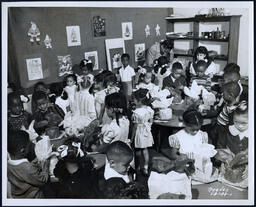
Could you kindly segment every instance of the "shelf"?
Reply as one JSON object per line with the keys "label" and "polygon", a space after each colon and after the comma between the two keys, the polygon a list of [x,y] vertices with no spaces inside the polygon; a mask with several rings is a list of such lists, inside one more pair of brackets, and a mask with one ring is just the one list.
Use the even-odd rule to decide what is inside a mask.
{"label": "shelf", "polygon": [[229,41],[228,37],[227,39],[212,39],[197,37],[171,37],[167,35],[165,36],[169,39],[176,40],[193,40],[204,41],[208,41],[223,42],[227,42]]}
{"label": "shelf", "polygon": [[[221,60],[226,61],[229,59],[226,57],[221,56],[217,56],[215,57],[211,57],[215,60]],[[194,55],[192,54],[184,54],[174,53],[174,56],[178,56],[189,57],[194,57]]]}
{"label": "shelf", "polygon": [[226,22],[231,21],[229,20],[233,17],[241,17],[241,15],[233,15],[231,16],[222,16],[206,17],[202,16],[198,17],[182,18],[180,18],[166,17],[165,19],[170,22],[200,22]]}

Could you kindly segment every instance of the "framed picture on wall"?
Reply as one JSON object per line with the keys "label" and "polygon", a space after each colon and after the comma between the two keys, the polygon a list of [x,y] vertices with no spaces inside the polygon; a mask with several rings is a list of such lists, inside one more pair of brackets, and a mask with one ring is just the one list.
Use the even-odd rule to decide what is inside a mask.
{"label": "framed picture on wall", "polygon": [[28,76],[28,80],[34,80],[43,79],[42,63],[41,58],[32,58],[30,59],[26,59],[27,70]]}
{"label": "framed picture on wall", "polygon": [[89,52],[86,52],[84,53],[85,59],[91,60],[93,65],[93,70],[97,70],[99,69],[98,60],[98,55],[97,51],[93,51]]}
{"label": "framed picture on wall", "polygon": [[115,39],[107,39],[105,40],[106,50],[107,58],[108,68],[111,72],[114,69],[118,68],[122,66],[121,63],[121,56],[124,52],[125,54],[125,48],[124,39],[122,38],[117,38]]}
{"label": "framed picture on wall", "polygon": [[94,37],[102,37],[106,36],[106,22],[105,18],[103,18],[99,16],[93,16],[92,24],[93,26],[93,33]]}
{"label": "framed picture on wall", "polygon": [[142,44],[135,44],[135,62],[137,62],[145,60],[145,43],[140,43]]}
{"label": "framed picture on wall", "polygon": [[73,46],[80,46],[81,44],[80,31],[80,27],[78,26],[68,26],[66,27],[67,37],[67,41],[68,47]]}
{"label": "framed picture on wall", "polygon": [[62,76],[66,74],[71,74],[73,73],[72,68],[72,66],[71,55],[68,55],[64,56],[57,56],[58,60],[59,70],[59,76]]}
{"label": "framed picture on wall", "polygon": [[126,22],[122,23],[122,36],[124,40],[132,40],[133,38],[133,33],[132,22]]}

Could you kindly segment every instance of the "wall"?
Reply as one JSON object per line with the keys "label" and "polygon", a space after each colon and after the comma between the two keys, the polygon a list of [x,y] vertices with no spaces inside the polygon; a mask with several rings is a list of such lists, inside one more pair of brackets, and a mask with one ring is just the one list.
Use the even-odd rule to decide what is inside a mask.
{"label": "wall", "polygon": [[[14,76],[18,73],[21,86],[25,88],[30,87],[39,80],[33,81],[28,80],[26,65],[26,58],[30,58],[41,57],[44,77],[43,81],[49,83],[62,80],[58,75],[58,65],[57,56],[67,55],[70,54],[72,59],[72,64],[78,64],[84,57],[84,52],[98,50],[99,67],[106,69],[107,63],[105,49],[105,39],[118,38],[122,37],[121,22],[132,22],[133,26],[133,40],[125,40],[126,51],[131,55],[131,65],[135,66],[134,57],[134,44],[141,43],[145,43],[147,48],[151,46],[154,42],[164,38],[166,31],[166,22],[164,18],[171,12],[164,8],[86,8],[82,7],[76,8],[52,8],[43,7],[39,8],[17,7],[9,8],[9,22],[10,34],[8,46],[8,57],[14,60],[16,64],[9,64],[8,68]],[[80,25],[81,46],[67,47],[66,26],[71,26],[74,25]],[[91,23],[92,17],[98,15],[106,19],[106,37],[94,38]],[[33,45],[32,47],[27,34],[31,20],[36,23],[41,33],[40,37],[41,41],[40,45]],[[53,49],[46,49],[43,43],[46,33],[52,38]],[[144,30],[147,23],[151,29],[151,35],[146,39]],[[156,24],[159,24],[161,28],[161,36],[156,38],[155,31]],[[10,48],[11,44],[15,46]]]}
{"label": "wall", "polygon": [[[238,57],[237,64],[241,67],[241,76],[248,76],[249,64],[248,54],[249,42],[249,10],[242,8],[229,8],[230,15],[243,15],[240,19],[239,39],[238,48]],[[200,32],[205,31],[212,31],[217,29],[218,26],[220,30],[225,30],[227,35],[229,32],[228,22],[224,22],[222,23],[200,23]],[[205,44],[200,43],[199,45],[206,46],[208,50],[214,50],[218,52],[218,54],[227,54],[228,47],[226,42],[216,44],[214,43],[203,43]],[[173,8],[173,13],[182,15],[187,17],[191,17],[196,15],[201,10],[198,8]],[[192,27],[193,27],[192,23],[175,23],[174,28],[174,32],[185,32],[192,31]],[[184,41],[175,42],[175,48],[182,49],[188,49],[192,47],[192,42]],[[221,69],[223,69],[226,63],[225,61],[217,61],[217,66]],[[204,11],[208,11],[205,8]]]}

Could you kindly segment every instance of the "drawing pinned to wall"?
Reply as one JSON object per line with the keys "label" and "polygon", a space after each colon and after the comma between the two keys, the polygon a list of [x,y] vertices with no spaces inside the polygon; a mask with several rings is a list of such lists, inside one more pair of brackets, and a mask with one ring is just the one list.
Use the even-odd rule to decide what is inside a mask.
{"label": "drawing pinned to wall", "polygon": [[78,26],[67,26],[66,28],[67,36],[67,40],[69,48],[71,46],[80,46],[81,44],[80,31],[80,27]]}
{"label": "drawing pinned to wall", "polygon": [[106,29],[105,22],[106,22],[104,18],[102,18],[99,16],[94,16],[93,19],[93,29],[94,37],[101,37],[106,36]]}
{"label": "drawing pinned to wall", "polygon": [[115,39],[107,39],[105,40],[106,48],[107,58],[108,68],[111,72],[114,69],[119,68],[122,66],[121,61],[121,56],[124,52],[125,54],[125,48],[124,39],[122,38],[117,38]]}
{"label": "drawing pinned to wall", "polygon": [[47,33],[46,36],[44,40],[45,47],[48,48],[46,49],[52,48],[52,43],[51,45],[52,40]]}
{"label": "drawing pinned to wall", "polygon": [[135,62],[136,62],[140,61],[145,60],[145,43],[140,43],[142,44],[135,44]]}
{"label": "drawing pinned to wall", "polygon": [[156,36],[160,36],[160,26],[157,24],[155,28],[156,34]]}
{"label": "drawing pinned to wall", "polygon": [[71,74],[73,73],[72,68],[72,66],[71,55],[68,55],[64,56],[56,56],[58,57],[59,71],[59,76],[62,76],[66,74]]}
{"label": "drawing pinned to wall", "polygon": [[28,75],[28,79],[30,80],[34,80],[43,79],[42,65],[41,58],[34,58],[30,59],[26,59],[27,69]]}
{"label": "drawing pinned to wall", "polygon": [[36,41],[37,44],[39,44],[40,40],[40,33],[39,29],[35,23],[31,21],[31,23],[30,21],[31,26],[28,31],[28,36],[30,36],[30,41],[32,44]]}
{"label": "drawing pinned to wall", "polygon": [[145,34],[147,38],[150,34],[150,29],[149,25],[146,25],[145,30]]}
{"label": "drawing pinned to wall", "polygon": [[126,23],[122,23],[122,36],[124,40],[129,40],[133,39],[133,33],[132,22],[124,22]]}
{"label": "drawing pinned to wall", "polygon": [[85,59],[90,60],[92,62],[93,66],[93,70],[97,70],[99,69],[98,62],[98,55],[97,51],[92,51],[90,52],[86,52],[84,53]]}

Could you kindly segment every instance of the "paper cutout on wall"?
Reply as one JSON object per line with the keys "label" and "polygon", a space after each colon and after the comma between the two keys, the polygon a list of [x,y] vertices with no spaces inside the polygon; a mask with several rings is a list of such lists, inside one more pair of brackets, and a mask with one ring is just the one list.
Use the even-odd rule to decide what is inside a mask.
{"label": "paper cutout on wall", "polygon": [[91,61],[93,65],[93,70],[97,70],[99,69],[98,62],[98,55],[97,51],[93,51],[89,52],[86,52],[84,53],[85,59],[90,60],[91,60]]}
{"label": "paper cutout on wall", "polygon": [[50,38],[48,34],[46,34],[46,36],[44,40],[45,47],[48,49],[48,48],[52,48],[51,41],[52,43],[52,39]]}
{"label": "paper cutout on wall", "polygon": [[30,36],[30,41],[32,44],[36,41],[38,45],[40,41],[40,33],[39,29],[35,23],[31,21],[30,24],[31,22],[31,26],[28,31],[28,36]]}
{"label": "paper cutout on wall", "polygon": [[94,37],[101,37],[106,36],[106,30],[105,23],[105,19],[100,17],[101,16],[94,16],[93,19],[93,29]]}
{"label": "paper cutout on wall", "polygon": [[59,76],[62,76],[66,74],[71,74],[73,73],[72,68],[72,66],[71,55],[67,55],[65,56],[58,56],[59,72]]}
{"label": "paper cutout on wall", "polygon": [[156,36],[160,36],[160,26],[157,24],[155,28],[156,34]]}
{"label": "paper cutout on wall", "polygon": [[135,62],[136,62],[140,61],[145,60],[145,43],[140,43],[142,44],[135,44]]}
{"label": "paper cutout on wall", "polygon": [[150,34],[150,29],[149,25],[146,25],[145,30],[146,37],[148,37]]}
{"label": "paper cutout on wall", "polygon": [[126,23],[122,23],[122,36],[124,40],[129,40],[133,39],[133,33],[132,22],[124,22]]}
{"label": "paper cutout on wall", "polygon": [[26,59],[27,69],[28,75],[28,79],[30,80],[34,80],[43,79],[43,75],[42,68],[41,58],[33,58],[31,59]]}
{"label": "paper cutout on wall", "polygon": [[69,47],[72,46],[80,46],[81,44],[80,31],[80,27],[78,26],[68,26],[66,27],[67,37],[67,42]]}

